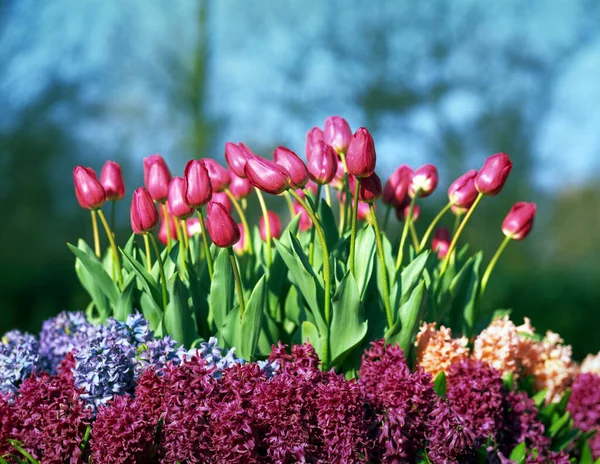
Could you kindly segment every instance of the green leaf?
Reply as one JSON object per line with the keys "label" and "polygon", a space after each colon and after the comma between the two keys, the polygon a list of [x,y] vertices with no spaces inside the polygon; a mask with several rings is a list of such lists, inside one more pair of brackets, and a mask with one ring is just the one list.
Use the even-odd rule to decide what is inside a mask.
{"label": "green leaf", "polygon": [[241,343],[238,348],[240,355],[248,360],[252,360],[258,343],[262,325],[263,310],[266,300],[266,276],[262,276],[254,288],[244,311],[241,323],[241,334],[242,338]]}
{"label": "green leaf", "polygon": [[151,296],[147,293],[142,293],[140,299],[140,305],[144,316],[149,322],[151,327],[155,332],[159,326],[162,319],[163,312],[161,308]]}
{"label": "green leaf", "polygon": [[578,462],[580,464],[594,464],[593,455],[590,447],[588,443],[584,441],[581,450],[580,458]]}
{"label": "green leaf", "polygon": [[192,311],[188,304],[189,296],[186,287],[177,273],[174,273],[168,284],[170,300],[164,313],[163,322],[165,334],[170,335],[177,341],[188,347],[198,336],[192,316]]}
{"label": "green leaf", "polygon": [[320,220],[324,231],[326,244],[329,250],[333,248],[337,242],[339,238],[338,227],[336,223],[335,218],[330,206],[324,201],[320,201],[318,211]]}
{"label": "green leaf", "polygon": [[479,270],[482,258],[482,253],[478,253],[469,259],[453,279],[448,289],[451,299],[451,305],[450,314],[453,330],[462,332],[465,336],[469,337],[472,335],[474,326],[479,314],[479,285],[480,283]]}
{"label": "green leaf", "polygon": [[141,286],[146,294],[155,301],[157,305],[160,305],[162,301],[161,291],[158,286],[157,282],[152,275],[148,272],[144,266],[131,255],[121,248],[122,255],[124,258],[124,263],[127,263],[132,271],[138,276],[138,282]]}
{"label": "green leaf", "polygon": [[330,335],[330,339],[331,357],[334,364],[339,364],[343,361],[343,357],[352,349],[361,343],[367,333],[368,327],[368,323],[365,319],[361,311],[361,302],[359,298],[358,289],[355,279],[348,271],[339,286],[332,300],[333,306],[333,314]]}
{"label": "green leaf", "polygon": [[544,403],[545,399],[548,390],[549,389],[545,388],[543,389],[532,396],[532,400],[533,400],[536,406],[536,408],[540,409]]}
{"label": "green leaf", "polygon": [[422,319],[422,313],[424,308],[425,294],[425,282],[421,281],[412,292],[408,300],[398,309],[399,317],[395,325],[389,329],[385,336],[387,343],[394,343],[398,342],[406,355],[408,359],[412,346],[413,339],[417,332],[419,323]]}
{"label": "green leaf", "polygon": [[414,289],[418,284],[427,265],[429,259],[431,255],[430,251],[427,250],[419,255],[402,270],[401,275],[401,292],[400,305],[404,305],[412,295]]}
{"label": "green leaf", "polygon": [[214,272],[208,297],[208,301],[209,307],[217,327],[217,329],[221,328],[225,322],[227,314],[234,306],[235,288],[235,282],[228,250],[224,248],[220,250],[214,265]]}
{"label": "green leaf", "polygon": [[223,325],[219,330],[217,334],[220,344],[222,341],[226,348],[230,348],[234,347],[238,350],[241,343],[241,320],[239,310],[239,306],[235,306],[232,310],[228,312],[226,319]]}
{"label": "green leaf", "polygon": [[128,315],[133,313],[134,295],[136,277],[134,273],[130,273],[124,282],[122,291],[119,296],[115,307],[113,317],[119,321],[126,321]]}
{"label": "green leaf", "polygon": [[86,269],[93,277],[97,285],[106,296],[112,305],[116,304],[118,297],[119,291],[116,284],[106,272],[103,267],[102,263],[94,256],[91,256],[80,249],[70,244],[67,244],[70,249],[81,262]]}
{"label": "green leaf", "polygon": [[447,386],[447,381],[446,376],[444,371],[441,371],[436,377],[434,383],[434,390],[438,396],[444,398],[446,394]]}
{"label": "green leaf", "polygon": [[307,341],[311,343],[317,353],[322,353],[322,341],[317,328],[314,324],[309,321],[302,321],[302,343]]}
{"label": "green leaf", "polygon": [[[367,224],[357,232],[355,246],[355,276],[361,302],[364,299],[367,288],[372,275],[374,264],[377,258],[376,238],[372,227]],[[392,276],[390,274],[390,282]]]}
{"label": "green leaf", "polygon": [[570,414],[568,411],[563,413],[565,414],[554,416],[552,423],[548,432],[551,438],[555,438],[562,429],[569,423],[570,418]]}
{"label": "green leaf", "polygon": [[[94,307],[98,311],[100,322],[104,321],[111,313],[111,306],[107,297],[98,285],[92,274],[88,271],[79,258],[76,258],[75,263],[75,268],[76,274],[80,282],[92,299],[92,304],[91,311]],[[77,247],[94,257],[93,252],[85,242],[80,239]]]}
{"label": "green leaf", "polygon": [[520,464],[525,463],[526,455],[526,446],[525,442],[522,442],[513,449],[509,457],[510,460],[516,461],[516,464]]}
{"label": "green leaf", "polygon": [[35,464],[40,464],[40,461],[36,460],[33,456],[22,447],[22,443],[16,440],[12,439],[7,439],[7,441],[11,446],[17,450],[26,458],[28,463]]}

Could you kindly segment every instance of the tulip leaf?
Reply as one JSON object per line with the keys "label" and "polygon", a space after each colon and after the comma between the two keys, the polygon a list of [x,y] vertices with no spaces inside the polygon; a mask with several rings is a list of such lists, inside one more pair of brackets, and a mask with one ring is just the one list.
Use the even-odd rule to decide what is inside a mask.
{"label": "tulip leaf", "polygon": [[334,215],[330,206],[324,201],[320,201],[318,210],[319,214],[319,218],[325,235],[326,244],[329,250],[333,248],[339,239],[338,228],[335,219]]}
{"label": "tulip leaf", "polygon": [[430,251],[426,251],[421,253],[404,268],[401,273],[401,282],[400,305],[404,305],[411,296],[415,287],[416,287],[428,263],[428,261],[431,255]]}
{"label": "tulip leaf", "polygon": [[361,311],[361,302],[359,298],[358,289],[355,279],[348,271],[339,286],[332,300],[333,308],[333,314],[330,335],[331,358],[334,364],[338,365],[342,363],[347,353],[362,342],[368,330],[368,321],[366,321]]}
{"label": "tulip leaf", "polygon": [[273,344],[275,344],[282,339],[279,327],[267,311],[263,311],[262,329],[260,335],[257,347],[257,353],[261,356],[266,357],[270,354]]}
{"label": "tulip leaf", "polygon": [[377,255],[376,237],[372,227],[367,224],[357,232],[355,246],[355,277],[359,293],[360,300],[364,300],[367,288],[372,275],[374,263]]}
{"label": "tulip leaf", "polygon": [[189,347],[198,336],[192,316],[192,312],[188,302],[189,296],[187,290],[178,273],[174,273],[168,283],[168,288],[170,300],[164,312],[163,319],[163,324],[166,335],[171,335],[173,339],[183,344],[184,346]]}
{"label": "tulip leaf", "polygon": [[244,312],[242,316],[241,325],[241,342],[238,348],[241,355],[248,360],[252,360],[259,340],[262,326],[263,310],[266,300],[266,276],[263,276],[255,286],[248,301]]}
{"label": "tulip leaf", "polygon": [[144,316],[149,322],[151,328],[155,331],[157,330],[161,322],[163,312],[161,308],[151,296],[150,294],[146,293],[142,293],[140,299],[140,304],[142,312]]}
{"label": "tulip leaf", "polygon": [[385,336],[387,342],[392,344],[398,342],[403,350],[406,358],[408,359],[414,337],[418,329],[419,323],[422,319],[422,315],[424,307],[425,297],[425,282],[421,281],[413,290],[408,300],[399,308],[398,313],[399,317],[393,327],[388,330]]}
{"label": "tulip leaf", "polygon": [[81,262],[86,269],[91,275],[98,286],[106,296],[112,305],[116,304],[118,297],[119,291],[115,283],[104,269],[102,264],[95,256],[91,256],[80,249],[70,244],[66,244]]}
{"label": "tulip leaf", "polygon": [[[80,259],[76,257],[75,264],[75,268],[76,274],[80,282],[92,299],[92,304],[89,309],[92,313],[94,306],[98,312],[100,322],[102,322],[110,315],[111,307],[108,298],[98,285],[92,274],[89,272]],[[77,246],[84,251],[93,256],[93,252],[81,238]]]}
{"label": "tulip leaf", "polygon": [[[578,463],[581,464],[594,464],[594,461],[592,451],[587,441],[584,441],[582,447],[579,460]],[[600,457],[598,460],[600,461]]]}
{"label": "tulip leaf", "polygon": [[186,282],[185,282],[191,299],[191,303],[195,316],[197,328],[200,336],[205,339],[208,339],[212,334],[209,327],[209,309],[207,297],[210,293],[210,283],[209,279],[201,280],[198,275],[196,267],[192,265],[187,265],[188,278]]}
{"label": "tulip leaf", "polygon": [[228,249],[221,248],[214,264],[214,272],[208,297],[208,302],[211,313],[218,330],[222,327],[225,322],[227,313],[234,307],[234,289],[235,282]]}
{"label": "tulip leaf", "polygon": [[223,325],[219,330],[217,334],[217,338],[220,344],[222,342],[225,348],[235,348],[239,350],[241,343],[242,336],[241,335],[241,321],[239,309],[239,306],[235,306],[232,310],[227,313],[225,321]]}
{"label": "tulip leaf", "polygon": [[525,441],[523,441],[514,448],[511,453],[509,457],[509,459],[513,461],[517,464],[521,464],[525,462],[526,456],[526,445]]}
{"label": "tulip leaf", "polygon": [[122,255],[124,258],[124,263],[128,264],[132,270],[138,277],[138,282],[147,295],[155,301],[158,305],[162,300],[161,294],[157,282],[152,275],[148,272],[144,266],[131,255],[121,248]]}
{"label": "tulip leaf", "polygon": [[124,283],[123,288],[118,298],[117,304],[115,305],[113,317],[119,321],[126,321],[128,315],[133,313],[134,295],[136,277],[134,273],[131,273],[126,279]]}
{"label": "tulip leaf", "polygon": [[322,341],[317,328],[314,324],[309,321],[302,321],[302,343],[306,342],[308,341],[313,347],[317,353],[321,356],[322,354]]}
{"label": "tulip leaf", "polygon": [[447,381],[446,376],[444,371],[441,371],[436,377],[434,383],[434,390],[439,397],[444,398],[445,398],[447,389]]}
{"label": "tulip leaf", "polygon": [[482,259],[482,253],[480,252],[469,258],[465,264],[456,275],[452,281],[448,290],[451,302],[450,307],[450,312],[452,329],[456,331],[462,331],[463,335],[470,337],[473,333],[474,327],[479,315],[479,287],[480,283],[479,270]]}

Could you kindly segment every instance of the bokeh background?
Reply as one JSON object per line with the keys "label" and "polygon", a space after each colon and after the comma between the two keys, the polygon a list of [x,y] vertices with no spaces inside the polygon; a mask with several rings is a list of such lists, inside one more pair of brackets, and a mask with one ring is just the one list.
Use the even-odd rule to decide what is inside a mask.
{"label": "bokeh background", "polygon": [[[508,0],[491,3],[472,0],[389,1],[315,0],[277,2],[270,0],[179,0],[175,2],[76,0],[0,0],[0,333],[14,327],[38,332],[42,320],[64,309],[83,309],[89,300],[77,283],[72,256],[65,245],[81,236],[91,241],[89,214],[79,208],[73,193],[71,169],[78,163],[100,170],[107,158],[122,163],[129,193],[118,209],[119,237],[129,236],[128,209],[132,188],[142,183],[142,158],[160,152],[178,175],[189,158],[211,156],[222,160],[225,141],[245,141],[257,152],[267,156],[280,143],[302,154],[306,131],[332,114],[343,115],[354,128],[364,125],[374,133],[378,155],[378,172],[384,179],[397,164],[435,163],[441,172],[441,188],[422,205],[424,215],[420,227],[446,202],[446,186],[465,170],[479,167],[486,156],[503,150],[511,155],[515,166],[502,195],[484,200],[465,236],[489,258],[503,237],[499,226],[514,200],[536,201],[539,213],[534,231],[525,242],[510,244],[491,282],[485,302],[487,308],[512,308],[517,319],[530,316],[538,330],[555,329],[573,346],[576,359],[600,349],[600,109],[600,2],[593,0]],[[285,215],[284,202],[270,203]],[[390,224],[388,232],[398,234],[398,224]]]}

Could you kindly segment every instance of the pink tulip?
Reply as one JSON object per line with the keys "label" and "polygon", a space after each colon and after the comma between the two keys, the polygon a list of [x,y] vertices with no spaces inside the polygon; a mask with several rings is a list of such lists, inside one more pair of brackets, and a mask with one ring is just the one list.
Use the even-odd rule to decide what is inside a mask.
{"label": "pink tulip", "polygon": [[101,184],[97,179],[96,173],[93,169],[80,166],[76,166],[73,171],[73,175],[75,188],[76,197],[81,207],[92,210],[100,208],[106,200],[106,194],[104,189]]}
{"label": "pink tulip", "polygon": [[106,193],[106,199],[112,201],[121,200],[125,194],[125,188],[124,181],[120,165],[113,161],[106,161],[102,169],[100,177],[100,181]]}
{"label": "pink tulip", "polygon": [[416,195],[420,197],[426,197],[432,194],[438,184],[438,172],[436,167],[431,164],[427,164],[415,170],[412,175],[408,190],[409,195],[412,199]]}
{"label": "pink tulip", "polygon": [[498,153],[486,159],[483,166],[479,171],[475,179],[475,185],[478,192],[485,195],[494,196],[500,193],[512,168],[512,162],[507,154],[503,153]]}
{"label": "pink tulip", "polygon": [[289,188],[289,173],[283,168],[277,164],[257,156],[248,159],[245,167],[245,172],[246,176],[252,185],[260,190],[274,195],[278,195]]}
{"label": "pink tulip", "polygon": [[312,180],[319,184],[327,184],[332,181],[337,171],[338,163],[338,158],[335,150],[324,142],[320,141],[313,147],[313,151],[311,156],[308,160],[308,171]]}
{"label": "pink tulip", "polygon": [[232,208],[233,208],[231,201],[225,192],[219,192],[217,193],[213,193],[211,201],[219,203],[224,206],[225,209],[230,213],[232,212]]}
{"label": "pink tulip", "polygon": [[284,147],[280,146],[274,150],[274,162],[280,166],[288,172],[290,176],[290,186],[293,188],[302,188],[308,182],[308,171],[306,166],[302,160],[292,151]]}
{"label": "pink tulip", "polygon": [[385,184],[383,189],[382,200],[387,205],[396,207],[404,202],[408,193],[408,187],[410,182],[411,182],[413,171],[409,166],[403,164],[396,169]]}
{"label": "pink tulip", "polygon": [[214,192],[222,192],[229,186],[230,182],[230,178],[229,171],[226,169],[216,161],[210,158],[205,158],[203,160],[211,181],[212,188]]}
{"label": "pink tulip", "polygon": [[[371,176],[363,178],[360,181],[358,196],[360,201],[367,203],[371,203],[377,200],[382,194],[382,187],[381,182],[377,174],[373,173]],[[356,180],[355,176],[351,175],[349,177],[349,188],[352,195],[354,196],[356,187]]]}
{"label": "pink tulip", "polygon": [[207,222],[206,224],[208,233],[213,243],[217,246],[223,248],[230,247],[240,240],[240,230],[234,220],[221,203],[210,201],[207,206]]}
{"label": "pink tulip", "polygon": [[144,181],[146,188],[152,199],[158,202],[164,202],[167,198],[169,185],[171,178],[171,174],[164,160],[160,155],[157,154],[144,158]]}
{"label": "pink tulip", "polygon": [[436,230],[432,239],[432,250],[438,254],[438,259],[443,259],[446,257],[451,242],[451,238],[449,230],[445,227],[441,227]]}
{"label": "pink tulip", "polygon": [[213,195],[213,189],[209,173],[203,160],[189,160],[185,167],[184,174],[185,183],[184,190],[185,201],[191,208],[198,209],[210,201]]}
{"label": "pink tulip", "polygon": [[146,189],[141,187],[134,190],[130,212],[130,217],[132,229],[135,234],[143,234],[149,232],[156,227],[159,221],[159,216],[152,198]]}
{"label": "pink tulip", "polygon": [[536,211],[536,203],[518,202],[511,208],[502,225],[502,230],[504,234],[514,240],[521,240],[527,237],[532,228]]}
{"label": "pink tulip", "polygon": [[245,173],[244,171],[247,159],[250,155],[251,151],[243,143],[235,144],[231,142],[227,142],[225,146],[225,157],[231,171],[235,173],[239,177],[245,178]]}
{"label": "pink tulip", "polygon": [[234,198],[238,199],[246,198],[250,194],[252,190],[252,186],[249,180],[244,177],[240,177],[232,171],[230,173],[231,178],[231,182],[229,186],[230,191]]}
{"label": "pink tulip", "polygon": [[310,161],[310,159],[319,142],[324,141],[324,134],[322,130],[317,127],[313,127],[307,134],[306,141],[306,145],[305,152],[307,161]]}
{"label": "pink tulip", "polygon": [[362,127],[355,132],[349,145],[346,156],[346,165],[348,173],[360,178],[367,177],[374,173],[376,162],[376,153],[373,139],[369,131],[366,128]]}
{"label": "pink tulip", "polygon": [[326,119],[323,133],[325,142],[333,147],[336,152],[341,153],[346,153],[350,142],[352,138],[352,132],[348,123],[345,119],[338,116],[333,116]]}
{"label": "pink tulip", "polygon": [[180,219],[185,219],[193,215],[194,209],[190,207],[186,201],[186,182],[184,178],[180,177],[173,177],[169,185],[168,200],[169,211],[176,217]]}
{"label": "pink tulip", "polygon": [[475,186],[475,179],[477,175],[477,170],[471,170],[456,179],[450,186],[448,189],[448,197],[450,202],[456,207],[468,210],[473,204],[478,195],[478,192]]}
{"label": "pink tulip", "polygon": [[[281,222],[279,216],[275,213],[269,210],[267,213],[270,229],[270,234],[272,238],[279,238],[281,234],[282,230]],[[266,222],[265,224],[264,216],[261,216],[259,224],[260,235],[263,241],[267,240]]]}

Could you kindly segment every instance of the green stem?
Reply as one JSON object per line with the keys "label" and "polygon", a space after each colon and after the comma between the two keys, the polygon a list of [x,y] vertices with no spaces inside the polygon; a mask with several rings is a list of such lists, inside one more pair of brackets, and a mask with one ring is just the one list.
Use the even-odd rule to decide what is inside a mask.
{"label": "green stem", "polygon": [[456,233],[460,224],[463,214],[456,214],[453,229],[452,235],[453,237]]}
{"label": "green stem", "polygon": [[344,231],[345,225],[345,213],[346,209],[345,204],[340,198],[339,207],[339,235],[342,236]]}
{"label": "green stem", "polygon": [[151,273],[152,269],[151,259],[150,246],[149,241],[148,234],[144,234],[144,238],[146,254],[146,266],[149,273]]}
{"label": "green stem", "polygon": [[416,251],[419,252],[424,248],[429,238],[435,227],[444,215],[451,207],[452,203],[450,202],[438,213],[429,226],[424,235]]}
{"label": "green stem", "polygon": [[287,204],[290,215],[290,219],[292,220],[296,217],[296,213],[294,209],[290,193],[286,191],[283,194]]}
{"label": "green stem", "polygon": [[384,231],[385,229],[386,231],[389,220],[390,214],[391,216],[392,206],[388,204],[384,219],[383,228]]}
{"label": "green stem", "polygon": [[228,187],[225,191],[226,194],[229,198],[234,206],[242,223],[243,228],[246,239],[245,244],[245,248],[248,248],[249,254],[252,255],[253,253],[253,247],[251,238],[250,234],[250,230],[245,213],[238,201],[232,193]]}
{"label": "green stem", "polygon": [[164,219],[166,224],[167,240],[167,246],[169,253],[171,250],[171,241],[170,220],[166,203],[162,203],[161,205],[163,210]]}
{"label": "green stem", "polygon": [[240,320],[243,316],[245,309],[244,297],[242,287],[241,279],[239,273],[236,257],[232,247],[228,247],[228,251],[233,272],[237,291],[240,308]]}
{"label": "green stem", "polygon": [[357,217],[359,197],[360,178],[356,178],[355,192],[354,197],[352,213],[352,226],[351,231],[350,254],[350,270],[352,275],[356,277],[355,272],[355,247],[356,235]]}
{"label": "green stem", "polygon": [[393,325],[393,317],[389,291],[389,284],[382,241],[375,210],[373,204],[370,204],[371,215],[373,219],[372,222],[375,232],[378,252],[380,262],[383,290],[383,295],[384,303],[388,325],[390,329]]}
{"label": "green stem", "polygon": [[457,244],[458,240],[467,223],[478,205],[483,197],[483,194],[479,193],[475,201],[466,214],[454,236],[448,250],[442,269],[440,273],[440,277],[444,274],[447,268],[452,254]]}
{"label": "green stem", "polygon": [[122,288],[123,284],[123,280],[122,273],[118,251],[116,246],[113,234],[103,213],[99,208],[98,215],[105,229],[106,234],[109,240],[113,255],[114,260],[117,266],[117,274],[118,278],[119,288]]}
{"label": "green stem", "polygon": [[[177,239],[179,243],[179,253],[181,269],[184,274],[186,273],[185,250],[185,244],[184,239],[182,234],[186,234],[185,230],[182,231],[181,225],[175,217],[174,220],[176,231]],[[185,223],[183,227],[185,228]]]}
{"label": "green stem", "polygon": [[152,244],[156,254],[159,267],[159,270],[162,288],[163,310],[166,310],[167,304],[167,284],[165,275],[164,271],[164,267],[161,255],[156,238],[150,233],[149,233]]}
{"label": "green stem", "polygon": [[180,225],[181,223],[182,234],[184,242],[186,254],[186,258],[187,256],[187,251],[189,247],[189,237],[187,231],[187,226],[186,221],[185,219],[181,219]]}
{"label": "green stem", "polygon": [[417,197],[419,196],[417,191],[411,200],[407,217],[405,219],[404,225],[400,242],[398,251],[398,255],[396,263],[396,274],[400,268],[403,259],[404,245],[405,244],[409,229],[409,226],[412,219],[412,216]]}
{"label": "green stem", "polygon": [[506,236],[498,248],[492,259],[488,265],[484,274],[481,281],[481,290],[480,294],[483,295],[484,292],[491,273],[495,266],[498,260],[508,243],[510,242],[511,238]]}
{"label": "green stem", "polygon": [[210,253],[210,246],[209,248],[207,233],[202,212],[202,210],[198,208],[197,212],[201,228],[203,243],[209,275],[209,277],[212,281],[213,271],[213,266],[212,257]]}
{"label": "green stem", "polygon": [[330,187],[328,183],[325,187],[325,192],[326,200],[327,204],[331,207],[331,196]]}
{"label": "green stem", "polygon": [[[315,232],[314,226],[311,230],[311,234],[309,246],[309,264],[312,266],[314,262]],[[318,217],[319,204],[320,202],[322,185],[318,184],[317,189],[316,198],[315,200],[316,204],[314,209]]]}
{"label": "green stem", "polygon": [[96,214],[95,210],[91,210],[91,216],[93,231],[94,244],[95,254],[97,258],[101,258],[101,253],[98,228]]}
{"label": "green stem", "polygon": [[[116,219],[115,221],[116,215],[116,200],[112,200],[111,203],[111,219],[110,223],[111,229],[113,231],[113,235],[115,232],[115,225]],[[115,237],[116,239],[116,234]]]}
{"label": "green stem", "polygon": [[[266,239],[267,264],[267,267],[269,267],[271,263],[271,246],[272,248],[271,239],[271,231],[270,222],[268,218],[268,213],[265,201],[261,191],[255,186],[255,189],[259,202],[262,212],[265,225]],[[250,239],[249,235],[247,239]]]}
{"label": "green stem", "polygon": [[419,242],[414,222],[411,221],[410,226],[410,231],[414,249],[416,250],[414,251],[418,250],[419,244]]}

